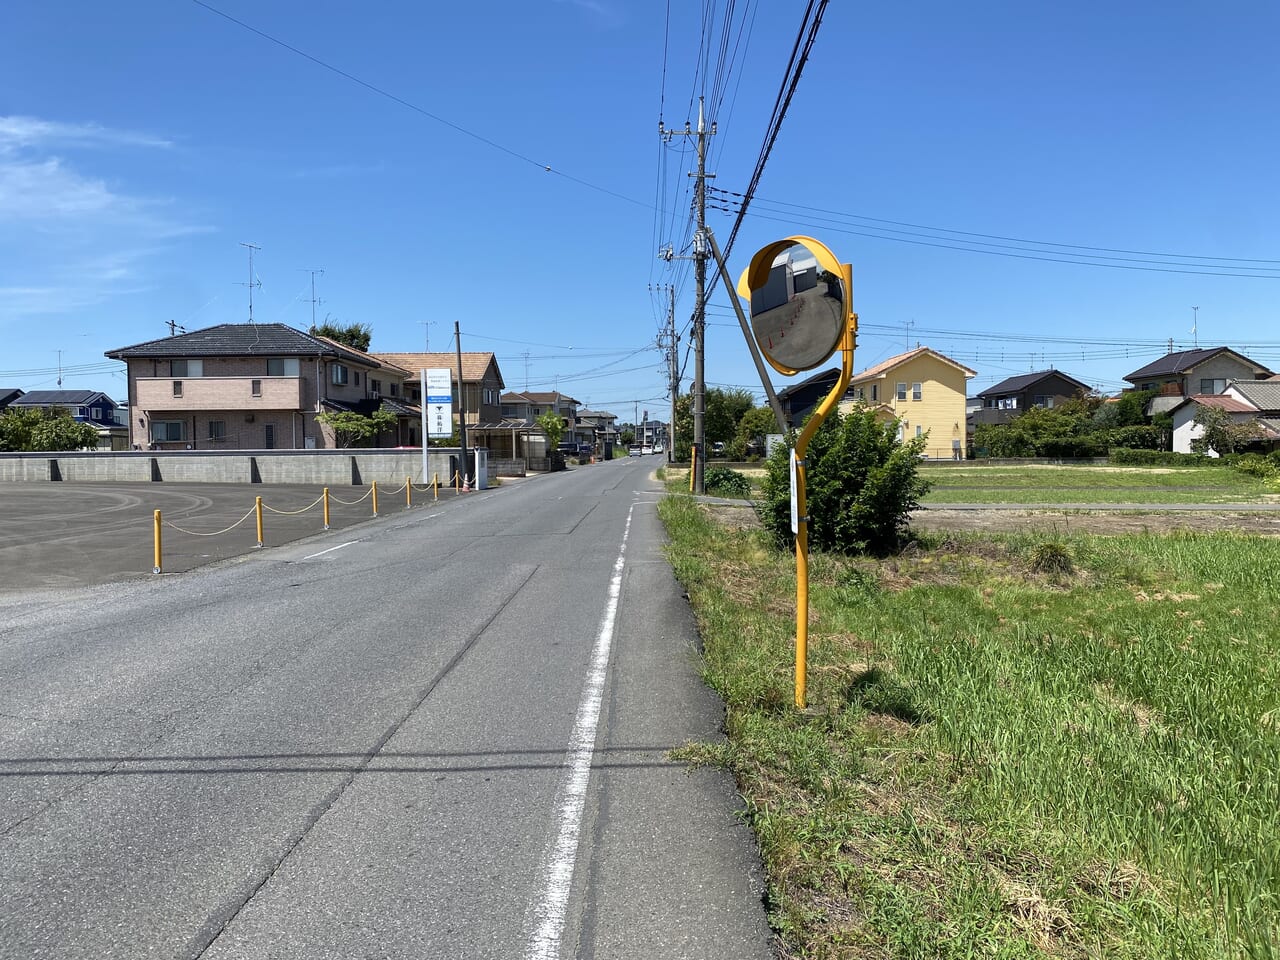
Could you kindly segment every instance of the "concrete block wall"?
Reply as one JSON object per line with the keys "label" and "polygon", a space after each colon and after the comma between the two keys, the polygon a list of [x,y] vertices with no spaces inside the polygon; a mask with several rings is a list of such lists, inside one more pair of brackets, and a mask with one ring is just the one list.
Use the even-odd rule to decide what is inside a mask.
{"label": "concrete block wall", "polygon": [[[430,483],[436,473],[441,484],[449,486],[460,450],[456,448],[431,448],[428,453],[428,466],[424,477],[421,450],[346,450],[145,452],[131,451],[86,453],[0,454],[0,482],[114,482],[271,483],[306,484],[337,486],[366,485],[375,480],[380,484],[399,485],[408,477],[416,484]],[[489,461],[489,478],[497,475],[495,462]]]}

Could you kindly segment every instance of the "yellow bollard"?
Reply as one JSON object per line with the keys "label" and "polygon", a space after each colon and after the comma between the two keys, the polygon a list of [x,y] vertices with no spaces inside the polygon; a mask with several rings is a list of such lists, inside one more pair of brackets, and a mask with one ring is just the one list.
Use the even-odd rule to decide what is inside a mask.
{"label": "yellow bollard", "polygon": [[454,478],[455,486],[455,493],[460,494],[461,490],[461,478],[459,473],[455,472]]}
{"label": "yellow bollard", "polygon": [[376,518],[378,514],[377,485],[376,480],[371,482],[372,494],[372,504],[373,514]]}
{"label": "yellow bollard", "polygon": [[694,484],[697,467],[697,456],[698,452],[696,446],[691,448],[691,462],[689,482],[690,493],[694,493]]}
{"label": "yellow bollard", "polygon": [[433,491],[433,500],[438,501],[438,494],[439,486],[438,473],[433,473],[432,477]]}
{"label": "yellow bollard", "polygon": [[406,477],[405,492],[406,490],[406,508],[412,508],[412,494],[411,477]]}
{"label": "yellow bollard", "polygon": [[264,544],[263,521],[263,507],[262,496],[257,496],[255,508],[256,512],[257,540],[256,547],[261,548]]}
{"label": "yellow bollard", "polygon": [[153,573],[158,574],[162,572],[162,536],[161,529],[162,525],[161,510],[154,510],[154,558]]}
{"label": "yellow bollard", "polygon": [[324,486],[322,495],[323,499],[323,513],[324,529],[327,530],[330,528],[330,509],[329,488]]}

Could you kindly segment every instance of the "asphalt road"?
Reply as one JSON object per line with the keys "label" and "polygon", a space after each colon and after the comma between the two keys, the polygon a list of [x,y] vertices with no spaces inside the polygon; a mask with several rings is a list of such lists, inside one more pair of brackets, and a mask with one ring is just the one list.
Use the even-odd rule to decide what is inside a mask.
{"label": "asphalt road", "polygon": [[665,559],[649,460],[598,465],[406,511],[175,575],[138,576],[108,585],[7,592],[0,600],[0,957],[415,958],[763,958],[771,956],[755,843],[735,814],[741,800],[722,771],[684,768],[666,758],[671,747],[720,735],[721,706],[697,678],[695,631]]}

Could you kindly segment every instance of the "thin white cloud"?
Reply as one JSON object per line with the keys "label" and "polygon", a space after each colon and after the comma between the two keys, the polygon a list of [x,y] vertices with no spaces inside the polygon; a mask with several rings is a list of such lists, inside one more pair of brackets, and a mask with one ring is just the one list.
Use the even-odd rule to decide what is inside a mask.
{"label": "thin white cloud", "polygon": [[615,3],[604,0],[553,0],[560,4],[567,4],[589,12],[605,21],[607,25],[614,26],[622,22],[621,12]]}
{"label": "thin white cloud", "polygon": [[[0,325],[31,317],[79,312],[118,295],[147,289],[146,264],[175,239],[211,229],[189,223],[175,214],[178,205],[171,199],[131,194],[126,187],[90,173],[101,155],[123,147],[166,148],[171,142],[149,135],[111,129],[95,124],[73,124],[28,117],[0,116]],[[131,174],[141,175],[143,164],[130,164]],[[64,154],[76,149],[74,162]]]}
{"label": "thin white cloud", "polygon": [[172,141],[146,134],[113,129],[90,123],[77,124],[46,120],[25,116],[0,116],[0,152],[10,152],[17,149],[68,146],[122,146],[160,148],[173,147]]}
{"label": "thin white cloud", "polygon": [[113,211],[121,212],[132,204],[112,192],[102,180],[83,177],[67,167],[58,157],[43,160],[0,162],[0,223],[8,221],[44,221],[51,218],[60,220],[105,214]]}

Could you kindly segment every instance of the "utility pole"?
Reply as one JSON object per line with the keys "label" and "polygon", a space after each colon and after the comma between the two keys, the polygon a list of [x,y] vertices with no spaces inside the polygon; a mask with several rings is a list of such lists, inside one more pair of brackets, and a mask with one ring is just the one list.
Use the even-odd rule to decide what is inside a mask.
{"label": "utility pole", "polygon": [[659,129],[660,135],[668,139],[676,135],[696,137],[697,171],[688,175],[695,178],[695,208],[697,227],[694,239],[695,285],[696,300],[692,325],[692,333],[695,356],[694,382],[692,387],[694,423],[694,435],[693,492],[700,494],[706,492],[703,478],[706,446],[705,437],[705,296],[706,264],[709,254],[705,231],[705,196],[706,180],[716,176],[706,172],[707,137],[716,135],[716,123],[706,128],[702,97],[700,97],[697,132],[691,130],[687,121],[683,132],[667,130],[660,120]]}
{"label": "utility pole", "polygon": [[680,386],[678,349],[680,338],[675,327],[675,292],[674,285],[668,285],[669,301],[668,322],[668,335],[670,390],[670,427],[666,445],[667,453],[667,461],[670,465],[676,461],[674,452],[676,409]]}
{"label": "utility pole", "polygon": [[260,281],[256,281],[253,269],[253,252],[262,248],[250,242],[240,242],[240,245],[248,248],[249,272],[248,284],[242,284],[248,286],[249,298],[249,305],[248,320],[250,324],[254,323],[253,314],[253,288],[261,286]]}
{"label": "utility pole", "polygon": [[458,385],[459,427],[461,460],[460,469],[466,486],[466,479],[469,475],[467,464],[467,447],[465,413],[465,395],[463,377],[462,352],[461,353],[459,322],[455,320],[455,335],[457,366]]}

